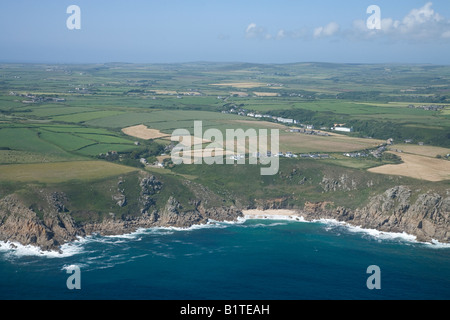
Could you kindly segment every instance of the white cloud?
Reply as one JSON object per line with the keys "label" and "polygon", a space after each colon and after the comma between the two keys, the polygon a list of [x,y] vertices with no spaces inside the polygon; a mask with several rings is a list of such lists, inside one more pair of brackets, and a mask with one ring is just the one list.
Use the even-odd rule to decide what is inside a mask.
{"label": "white cloud", "polygon": [[424,7],[418,9],[414,9],[405,17],[400,25],[400,27],[404,32],[408,32],[414,29],[418,26],[421,26],[428,23],[433,22],[439,22],[443,20],[443,17],[441,16],[432,9],[432,2],[428,2]]}
{"label": "white cloud", "polygon": [[287,37],[286,31],[284,29],[280,29],[277,34],[276,39],[283,39]]}
{"label": "white cloud", "polygon": [[303,29],[292,30],[294,31],[288,30],[280,29],[277,34],[275,38],[275,39],[279,40],[286,39],[302,39],[306,38],[308,34],[308,30],[305,28],[301,28]]}
{"label": "white cloud", "polygon": [[408,40],[412,41],[416,40],[427,41],[443,38],[450,38],[450,20],[446,19],[438,13],[432,8],[432,2],[428,2],[423,7],[416,9],[412,9],[402,20],[396,20],[392,18],[383,18],[381,21],[381,30],[369,30],[366,26],[366,22],[362,20],[358,20],[354,21],[352,30],[348,34],[355,38],[364,38],[368,39],[379,36],[379,37],[384,36],[391,40]]}
{"label": "white cloud", "polygon": [[344,29],[336,22],[331,22],[326,25],[318,27],[312,30],[305,28],[293,31],[283,29],[279,29],[277,33],[269,33],[266,28],[259,26],[254,23],[249,24],[245,32],[246,39],[274,40],[293,39],[318,39],[340,37],[356,40],[365,40],[379,38],[383,38],[389,41],[419,41],[424,42],[442,40],[450,40],[450,21],[434,10],[432,2],[427,2],[424,6],[410,10],[403,18],[399,19],[383,16],[383,9],[381,6],[381,29],[368,29],[366,20],[355,20],[350,28]]}
{"label": "white cloud", "polygon": [[314,38],[318,38],[329,37],[333,36],[339,32],[340,26],[335,22],[331,22],[325,26],[316,28],[313,33]]}
{"label": "white cloud", "polygon": [[258,26],[255,22],[248,25],[248,26],[245,32],[245,37],[248,39],[272,40],[295,39],[303,38],[307,36],[307,31],[305,28],[292,31],[283,29],[281,29],[275,34],[269,33],[265,27]]}
{"label": "white cloud", "polygon": [[257,26],[255,23],[250,23],[246,30],[246,38],[251,39],[267,39],[268,37],[272,37],[268,34],[265,28]]}

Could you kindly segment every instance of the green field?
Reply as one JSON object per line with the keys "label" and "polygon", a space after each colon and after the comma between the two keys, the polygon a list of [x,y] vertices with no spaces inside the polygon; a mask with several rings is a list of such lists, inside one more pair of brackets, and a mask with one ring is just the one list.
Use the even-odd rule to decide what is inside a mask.
{"label": "green field", "polygon": [[25,182],[52,183],[59,183],[67,181],[89,181],[96,180],[128,173],[135,171],[135,169],[106,162],[96,161],[79,161],[75,162],[68,162],[45,164],[32,164],[6,165],[0,166],[0,177],[2,177],[2,181]]}
{"label": "green field", "polygon": [[[335,153],[335,159],[323,162],[331,166],[365,169],[385,163],[372,158],[366,160],[343,157],[342,153],[373,148],[392,137],[397,144],[406,140],[442,148],[441,157],[450,146],[450,96],[450,67],[423,65],[372,65],[317,63],[273,64],[206,63],[153,65],[112,63],[93,65],[73,65],[1,64],[0,77],[0,164],[57,162],[69,160],[93,160],[111,151],[119,152],[127,165],[136,164],[142,154],[153,161],[157,143],[168,145],[168,141],[144,141],[121,133],[123,128],[142,124],[170,135],[176,129],[184,128],[193,131],[195,121],[202,121],[204,130],[215,127],[225,133],[227,129],[279,129],[281,133],[281,149],[298,153]],[[298,123],[328,129],[336,123],[355,128],[354,132],[338,137],[320,137],[289,133],[289,127],[266,119],[256,120],[244,115],[251,112],[280,117],[296,119]],[[443,106],[438,110],[425,110],[421,108],[408,108],[412,105]],[[275,93],[280,96],[256,96],[255,93]],[[140,145],[133,144],[138,140]]]}
{"label": "green field", "polygon": [[[101,222],[105,219],[127,219],[141,216],[142,202],[147,193],[140,185],[143,177],[151,174],[162,182],[162,189],[151,195],[152,204],[149,213],[165,210],[171,196],[180,203],[180,214],[192,212],[200,202],[206,208],[218,207],[257,208],[268,207],[303,208],[306,202],[318,203],[326,201],[332,206],[353,209],[366,205],[371,197],[384,194],[387,189],[402,185],[412,189],[412,198],[424,193],[448,194],[449,181],[445,178],[450,154],[450,67],[423,65],[380,65],[313,63],[275,64],[221,63],[159,64],[131,64],[110,63],[90,65],[0,64],[0,198],[13,194],[20,198],[24,206],[43,218],[49,197],[57,191],[67,197],[67,211],[77,223]],[[169,154],[174,146],[169,139],[157,138],[160,132],[169,135],[176,129],[187,129],[193,134],[194,121],[202,121],[203,130],[218,129],[225,135],[227,129],[278,129],[280,133],[280,151],[297,153],[298,158],[279,157],[280,171],[274,176],[261,176],[261,165],[173,165]],[[152,131],[140,128],[148,136],[126,135],[121,129],[143,124]],[[337,134],[329,129],[336,124],[353,127],[354,132]],[[434,182],[416,174],[426,172],[427,167],[432,174],[441,174],[443,178]],[[375,151],[390,138],[394,141],[380,157]],[[277,116],[297,120],[297,125],[287,125],[276,122]],[[115,198],[118,192],[126,196],[128,204],[120,208]],[[290,132],[294,128],[303,128],[313,124],[315,132]],[[259,119],[249,117],[249,112],[267,116]],[[387,168],[392,171],[376,173],[368,170]],[[402,175],[397,175],[397,166],[403,166]],[[346,154],[353,152],[365,155],[357,156]],[[427,110],[419,106],[433,106]],[[276,96],[263,95],[276,92]]]}
{"label": "green field", "polygon": [[96,144],[88,146],[87,146],[78,150],[78,153],[82,155],[90,156],[94,157],[97,156],[102,153],[107,153],[112,151],[121,152],[132,151],[134,148],[134,146],[122,144]]}
{"label": "green field", "polygon": [[56,122],[60,122],[79,123],[89,121],[95,119],[108,118],[106,117],[114,116],[120,114],[122,114],[122,112],[112,111],[98,111],[96,112],[90,112],[80,113],[69,115],[57,116],[51,117],[52,120]]}
{"label": "green field", "polygon": [[187,125],[192,128],[195,121],[202,121],[206,122],[211,121],[239,120],[243,119],[236,115],[228,115],[215,112],[193,111],[152,111],[154,112],[142,113],[139,112],[135,113],[123,114],[104,118],[90,121],[86,123],[88,125],[109,128],[123,128],[141,124],[144,124],[152,128],[170,132],[178,128],[187,128],[179,124]]}
{"label": "green field", "polygon": [[19,115],[27,117],[28,116],[34,116],[40,118],[48,118],[57,116],[70,115],[86,112],[92,111],[91,109],[83,107],[65,107],[60,105],[54,106],[56,105],[51,105],[47,106],[43,105],[38,107],[33,108],[28,112],[18,113]]}
{"label": "green field", "polygon": [[44,132],[44,131],[40,134],[40,138],[46,141],[56,145],[60,147],[65,150],[74,151],[95,143],[91,140],[88,140],[69,133],[58,133]]}
{"label": "green field", "polygon": [[129,140],[112,135],[97,134],[91,133],[78,133],[74,135],[76,136],[100,143],[107,144],[132,144],[134,143],[130,140]]}
{"label": "green field", "polygon": [[66,151],[59,147],[40,138],[38,134],[38,131],[30,128],[2,128],[0,131],[0,148],[8,148],[14,150],[34,152],[42,154],[60,156],[58,157],[64,156],[71,157]]}

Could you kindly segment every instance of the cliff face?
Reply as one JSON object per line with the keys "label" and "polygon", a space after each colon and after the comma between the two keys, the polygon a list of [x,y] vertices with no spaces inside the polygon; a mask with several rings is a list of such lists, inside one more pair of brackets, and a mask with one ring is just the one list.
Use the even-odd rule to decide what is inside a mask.
{"label": "cliff face", "polygon": [[[232,206],[221,206],[223,199],[205,187],[187,180],[181,183],[177,192],[172,185],[167,185],[152,175],[146,174],[138,177],[132,185],[133,192],[127,189],[131,184],[120,179],[108,188],[109,192],[104,197],[110,200],[111,207],[105,208],[101,219],[88,217],[99,217],[89,212],[84,220],[76,215],[76,222],[73,217],[74,202],[68,194],[43,189],[36,192],[39,196],[39,205],[26,205],[26,201],[17,194],[11,194],[0,199],[0,241],[8,241],[37,246],[44,250],[58,250],[62,244],[73,241],[80,237],[96,233],[103,235],[119,235],[133,232],[140,228],[163,227],[176,227],[183,228],[206,223],[210,220],[223,221],[235,221],[243,215],[239,208]],[[450,243],[450,192],[439,194],[435,192],[418,193],[405,186],[397,186],[370,198],[366,205],[353,210],[343,207],[337,207],[330,202],[305,203],[303,207],[296,207],[306,219],[333,219],[361,227],[390,232],[404,232],[417,236],[420,241],[436,240]],[[320,184],[325,192],[350,191],[357,187],[357,182],[344,178],[336,180],[324,179]],[[256,205],[262,209],[280,209],[288,207],[288,199],[281,198],[270,201],[256,201]],[[136,214],[124,214],[128,208]],[[184,194],[180,191],[188,189],[193,192]]]}
{"label": "cliff face", "polygon": [[169,197],[162,209],[157,210],[155,206],[156,202],[154,196],[161,191],[163,184],[155,176],[144,176],[139,181],[139,195],[137,199],[128,199],[125,195],[126,190],[120,188],[123,183],[120,179],[118,190],[114,191],[111,197],[117,208],[124,208],[132,200],[139,204],[139,215],[122,216],[118,219],[114,213],[110,213],[101,221],[91,221],[75,222],[67,208],[70,208],[71,200],[63,193],[59,192],[47,193],[43,189],[39,192],[41,196],[41,206],[46,209],[36,210],[24,204],[23,199],[16,195],[9,195],[0,200],[0,241],[7,241],[40,247],[43,251],[58,250],[62,244],[73,241],[80,237],[96,233],[103,235],[117,235],[131,233],[140,228],[163,227],[173,227],[186,228],[195,225],[207,223],[210,219],[218,221],[234,221],[243,214],[236,207],[218,207],[206,208],[203,204],[204,199],[193,199],[189,204],[190,209],[184,209],[182,204],[173,196]]}
{"label": "cliff face", "polygon": [[372,197],[367,205],[361,208],[354,210],[349,210],[343,207],[333,209],[329,209],[332,204],[324,202],[320,203],[306,203],[303,212],[306,218],[310,220],[324,218],[334,219],[340,221],[365,228],[378,230],[388,232],[407,233],[417,236],[419,241],[426,241],[437,240],[441,242],[450,243],[450,199],[448,193],[444,196],[433,192],[420,194],[413,199],[412,194],[412,190],[404,186],[398,186],[387,190],[382,194]]}
{"label": "cliff face", "polygon": [[69,214],[63,211],[59,211],[57,207],[53,210],[45,212],[42,217],[38,217],[38,214],[24,205],[18,197],[14,195],[10,195],[0,201],[0,241],[6,241],[17,242],[24,245],[32,245],[37,246],[45,250],[53,250],[57,249],[63,244],[67,242],[76,240],[77,236],[84,236],[85,232],[76,226],[75,222]]}

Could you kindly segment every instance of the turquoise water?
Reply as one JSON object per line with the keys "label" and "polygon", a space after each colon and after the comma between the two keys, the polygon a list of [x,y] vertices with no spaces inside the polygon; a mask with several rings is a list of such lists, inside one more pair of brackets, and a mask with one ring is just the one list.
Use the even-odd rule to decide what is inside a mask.
{"label": "turquoise water", "polygon": [[[23,255],[25,249],[11,250],[4,247],[0,251],[0,299],[141,299],[174,300],[290,300],[317,299],[450,299],[450,248],[419,243],[400,237],[376,235],[335,224],[293,222],[289,221],[249,220],[238,224],[219,224],[187,230],[158,229],[143,230],[134,234],[121,237],[108,237],[94,236],[65,248],[66,257],[53,258],[37,255]],[[381,273],[381,290],[368,290],[366,283],[368,277],[367,268],[372,265],[380,266]],[[81,290],[69,290],[65,284],[69,275],[65,269],[73,264],[80,268]]]}

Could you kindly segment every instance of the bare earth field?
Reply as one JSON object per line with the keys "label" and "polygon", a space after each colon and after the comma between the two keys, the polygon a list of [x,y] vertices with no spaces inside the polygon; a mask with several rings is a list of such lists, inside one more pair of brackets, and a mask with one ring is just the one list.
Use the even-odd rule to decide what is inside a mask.
{"label": "bare earth field", "polygon": [[450,180],[450,161],[427,157],[426,156],[404,153],[390,152],[402,158],[404,163],[396,165],[387,165],[370,169],[368,171],[382,174],[404,176],[435,182],[447,180]]}
{"label": "bare earth field", "polygon": [[162,133],[158,130],[154,129],[149,129],[147,126],[143,125],[138,125],[136,126],[130,127],[122,129],[122,132],[130,136],[145,140],[164,138],[169,137],[169,135]]}
{"label": "bare earth field", "polygon": [[446,148],[431,146],[423,146],[412,144],[403,144],[397,145],[398,144],[395,145],[390,147],[389,149],[395,152],[395,150],[401,150],[406,153],[409,153],[434,158],[438,155],[445,156],[446,154],[450,154],[450,149]]}

